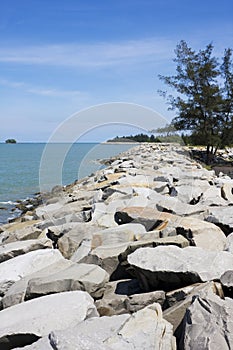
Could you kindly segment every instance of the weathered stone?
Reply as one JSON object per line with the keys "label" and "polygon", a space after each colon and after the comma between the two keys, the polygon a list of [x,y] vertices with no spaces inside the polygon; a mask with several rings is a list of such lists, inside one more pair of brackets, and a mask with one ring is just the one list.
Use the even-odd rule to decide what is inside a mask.
{"label": "weathered stone", "polygon": [[229,202],[222,197],[222,195],[221,188],[219,187],[214,186],[210,186],[210,188],[206,190],[203,194],[200,199],[200,204],[202,204],[206,206],[226,206]]}
{"label": "weathered stone", "polygon": [[210,185],[208,181],[204,180],[205,181],[188,179],[189,180],[183,180],[178,182],[175,187],[176,195],[181,202],[189,204],[194,204],[198,203],[203,193],[210,188]]}
{"label": "weathered stone", "polygon": [[62,350],[66,349],[73,350],[108,350],[112,349],[104,344],[104,343],[112,334],[116,334],[125,322],[129,319],[130,315],[121,315],[119,316],[105,317],[97,318],[95,317],[85,320],[74,327],[67,329],[63,331],[53,331],[49,336],[51,344],[53,345],[53,349]]}
{"label": "weathered stone", "polygon": [[233,233],[232,233],[228,235],[227,238],[226,243],[225,250],[233,254]]}
{"label": "weathered stone", "polygon": [[227,235],[233,232],[233,213],[232,206],[227,206],[229,207],[215,207],[217,208],[211,207],[208,211],[208,212],[206,216],[206,220],[219,226],[225,233]]}
{"label": "weathered stone", "polygon": [[103,298],[99,300],[95,301],[95,304],[100,316],[107,316],[118,315],[130,312],[127,308],[127,303],[129,300],[128,294],[129,295],[142,292],[141,291],[137,280],[121,280],[107,283],[106,286]]}
{"label": "weathered stone", "polygon": [[[191,304],[194,296],[197,295],[209,295],[215,294],[222,298],[223,298],[223,292],[220,283],[212,282],[208,282],[189,286],[182,289],[171,292],[168,297],[167,301],[173,305],[167,309],[163,313],[163,317],[169,322],[173,325],[174,332],[178,328],[185,314],[186,310]],[[169,306],[167,303],[165,306]]]}
{"label": "weathered stone", "polygon": [[223,287],[224,293],[225,295],[230,297],[233,298],[233,270],[228,270],[220,277],[220,281]]}
{"label": "weathered stone", "polygon": [[58,250],[47,249],[33,251],[11,259],[4,262],[0,264],[0,282],[11,281],[17,281],[25,276],[29,275],[34,272],[38,271],[62,259],[64,259],[61,254]]}
{"label": "weathered stone", "polygon": [[26,345],[30,344],[40,338],[49,334],[53,330],[60,330],[65,329],[90,317],[98,316],[93,300],[88,293],[79,291],[54,294],[29,301],[11,307],[4,310],[0,311],[0,345],[1,349],[11,349],[14,347]]}
{"label": "weathered stone", "polygon": [[182,217],[168,213],[164,212],[160,212],[155,209],[151,208],[141,207],[129,207],[116,212],[115,219],[118,224],[122,224],[131,222],[136,223],[140,223],[145,226],[147,231],[163,229],[169,226],[176,228],[177,233],[181,234],[191,241],[191,244],[200,247],[211,250],[223,250],[225,246],[226,242],[226,238],[224,234],[221,229],[215,225],[203,221],[196,218],[188,217]]}
{"label": "weathered stone", "polygon": [[43,239],[39,240],[28,240],[9,243],[0,245],[0,263],[2,262],[23,254],[28,253],[28,252],[40,249],[52,248],[52,244],[50,240],[48,239]]}
{"label": "weathered stone", "polygon": [[222,194],[223,198],[231,202],[232,204],[233,202],[233,182],[232,180],[224,183],[223,184],[221,190],[222,190]]}
{"label": "weathered stone", "polygon": [[91,240],[83,240],[80,245],[77,249],[73,254],[70,259],[72,262],[76,262],[77,263],[81,261],[83,259],[88,256],[88,255],[91,251]]}
{"label": "weathered stone", "polygon": [[195,247],[187,247],[182,249],[175,246],[160,246],[153,248],[140,248],[128,256],[128,263],[130,264],[141,283],[142,287],[145,291],[154,290],[160,288],[163,290],[170,290],[198,282],[203,282],[220,278],[223,273],[231,268],[233,263],[233,255],[225,251],[219,252],[210,251]]}
{"label": "weathered stone", "polygon": [[[187,310],[178,334],[179,349],[195,350],[204,349],[210,350],[215,349],[223,349],[229,350],[233,349],[233,300],[228,298],[224,300],[220,299],[218,296],[212,295],[205,296],[207,297],[195,296],[191,305]],[[181,336],[179,336],[179,332],[181,332]]]}
{"label": "weathered stone", "polygon": [[160,304],[155,303],[139,311],[129,318],[122,326],[114,336],[114,334],[105,341],[104,340],[104,344],[115,350],[120,349],[128,350],[133,349],[137,350],[146,349],[150,350],[154,349],[159,350],[159,349],[174,350],[176,349],[175,340],[173,336],[173,330],[171,325],[166,321],[162,317],[162,313]]}
{"label": "weathered stone", "polygon": [[29,280],[35,278],[40,278],[54,274],[64,270],[71,266],[73,264],[69,260],[63,259],[60,260],[40,270],[20,279],[20,280],[9,286],[8,290],[3,294],[5,294],[2,301],[3,303],[3,308],[6,308],[15,305],[24,301]]}
{"label": "weathered stone", "polygon": [[64,234],[58,241],[58,247],[62,254],[65,258],[70,258],[81,244],[83,240],[91,240],[92,236],[92,234],[98,230],[99,229],[95,226],[87,223],[78,223],[72,230]]}
{"label": "weathered stone", "polygon": [[105,246],[119,244],[127,242],[134,241],[135,239],[135,235],[145,233],[146,231],[144,226],[139,224],[127,224],[112,228],[111,228],[100,231],[93,234],[92,239],[92,249],[94,249],[99,246]]}
{"label": "weathered stone", "polygon": [[100,298],[103,294],[105,285],[108,281],[109,277],[105,270],[104,270],[98,266],[89,264],[72,264],[71,266],[63,270],[53,274],[38,278],[34,278],[29,280],[28,285],[26,292],[26,299],[29,299],[45,295],[54,293],[58,293],[68,291],[83,290],[88,292],[92,297],[96,298]]}
{"label": "weathered stone", "polygon": [[165,292],[163,291],[158,291],[160,290],[152,292],[130,295],[126,301],[125,302],[126,306],[126,310],[131,313],[137,312],[138,311],[149,305],[155,303],[159,303],[162,307],[165,300]]}
{"label": "weathered stone", "polygon": [[29,221],[17,223],[13,223],[6,226],[6,230],[0,235],[0,243],[4,243],[4,244],[13,242],[21,240],[36,239],[40,236],[41,232],[42,232],[41,229],[37,228],[37,224],[39,223],[38,219],[33,221]]}
{"label": "weathered stone", "polygon": [[187,239],[180,235],[176,235],[178,236],[173,236],[148,240],[137,241],[129,243],[126,250],[122,253],[121,253],[119,257],[120,261],[126,261],[128,256],[129,255],[139,248],[152,247],[172,245],[182,248],[189,246],[189,243]]}
{"label": "weathered stone", "polygon": [[[119,265],[119,261],[118,257],[121,253],[125,251],[128,245],[128,243],[120,243],[122,244],[118,244],[109,246],[100,246],[93,250],[86,256],[82,259],[79,261],[81,262],[89,264],[96,264],[100,266],[105,270],[111,275],[116,271]],[[118,273],[117,278],[117,279],[126,278],[123,274],[121,277]]]}

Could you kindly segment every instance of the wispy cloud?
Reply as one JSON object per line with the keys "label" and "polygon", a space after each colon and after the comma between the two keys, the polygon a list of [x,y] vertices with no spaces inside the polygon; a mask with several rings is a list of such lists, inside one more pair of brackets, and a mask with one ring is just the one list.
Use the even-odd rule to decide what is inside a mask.
{"label": "wispy cloud", "polygon": [[45,88],[41,87],[33,86],[24,82],[20,82],[12,81],[5,79],[1,79],[0,77],[0,85],[3,86],[15,89],[22,89],[24,92],[42,96],[55,97],[75,97],[84,96],[85,93],[78,90],[69,90],[53,88]]}
{"label": "wispy cloud", "polygon": [[50,65],[59,66],[95,68],[123,64],[131,64],[132,62],[158,60],[170,58],[174,47],[174,41],[163,39],[150,38],[145,40],[136,40],[124,41],[117,43],[99,43],[91,45],[92,44],[69,44],[33,46],[0,48],[0,62],[37,65]]}

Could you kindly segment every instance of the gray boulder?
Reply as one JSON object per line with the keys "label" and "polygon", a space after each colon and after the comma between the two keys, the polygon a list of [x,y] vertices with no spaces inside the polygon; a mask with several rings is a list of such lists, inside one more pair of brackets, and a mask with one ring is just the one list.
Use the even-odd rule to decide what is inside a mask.
{"label": "gray boulder", "polygon": [[47,335],[52,331],[65,329],[90,317],[98,316],[93,300],[88,293],[79,291],[54,294],[29,301],[11,307],[4,310],[0,311],[0,349],[11,349],[18,346],[28,345],[42,337]]}
{"label": "gray boulder", "polygon": [[125,302],[126,306],[126,310],[130,313],[133,313],[145,308],[145,307],[154,303],[158,303],[162,306],[163,306],[165,299],[165,293],[166,292],[157,290],[152,292],[146,293],[134,294],[129,296],[127,300]]}
{"label": "gray boulder", "polygon": [[211,282],[196,284],[178,289],[168,293],[166,293],[166,300],[164,305],[165,310],[163,312],[163,317],[169,322],[173,325],[174,332],[176,330],[182,321],[185,315],[186,309],[190,306],[195,295],[200,295],[204,296],[212,294],[215,294],[222,298],[224,297],[223,291],[220,283],[215,282],[211,281]]}
{"label": "gray boulder", "polygon": [[43,277],[35,278],[29,280],[26,292],[26,299],[29,299],[45,295],[54,293],[58,293],[68,291],[83,290],[88,292],[92,297],[96,298],[100,298],[103,294],[105,285],[109,280],[109,276],[105,270],[100,267],[96,265],[86,264],[74,264],[69,267],[63,270],[53,274],[49,275]]}
{"label": "gray boulder", "polygon": [[232,204],[233,202],[233,181],[231,180],[229,181],[224,182],[221,189],[222,191],[222,195],[224,198],[225,199],[231,202]]}
{"label": "gray boulder", "polygon": [[154,230],[159,230],[163,229],[167,227],[171,227],[176,228],[177,234],[181,234],[191,241],[191,244],[200,247],[211,250],[223,250],[225,246],[226,242],[226,238],[224,234],[220,228],[215,225],[196,218],[190,217],[182,217],[168,213],[164,212],[160,212],[156,209],[145,207],[128,207],[120,210],[116,212],[115,217],[116,222],[120,225],[127,222],[140,223],[145,226],[147,231]]}
{"label": "gray boulder", "polygon": [[46,239],[27,240],[9,243],[0,245],[0,263],[15,257],[29,252],[32,251],[40,249],[52,248],[52,244],[50,240],[45,238]]}
{"label": "gray boulder", "polygon": [[91,240],[92,236],[92,234],[98,230],[99,228],[94,225],[92,225],[88,223],[79,223],[75,225],[75,226],[72,230],[64,234],[58,241],[58,247],[60,251],[64,257],[69,259],[75,252],[81,244],[83,240]]}
{"label": "gray boulder", "polygon": [[41,278],[43,277],[52,275],[52,274],[61,272],[71,266],[73,264],[69,260],[63,259],[60,260],[42,269],[24,277],[9,286],[8,290],[3,294],[5,294],[2,301],[3,305],[3,308],[6,308],[15,305],[24,301],[25,300],[26,292],[29,280],[35,278]]}
{"label": "gray boulder", "polygon": [[[94,249],[86,256],[82,258],[79,262],[90,264],[96,264],[100,266],[112,276],[113,273],[118,269],[119,265],[119,261],[118,256],[122,253],[127,249],[128,243],[120,243],[122,244],[118,244],[106,246],[100,246]],[[123,276],[117,275],[117,279],[120,279],[125,277]]]}
{"label": "gray boulder", "polygon": [[41,249],[39,250],[33,251],[16,257],[1,263],[0,266],[0,283],[7,281],[17,281],[24,277],[42,269],[60,260],[64,259],[61,254],[58,250],[46,249]]}
{"label": "gray boulder", "polygon": [[163,290],[170,290],[198,282],[203,282],[220,278],[223,273],[231,268],[233,263],[233,255],[224,251],[220,252],[210,251],[195,247],[187,247],[182,249],[175,246],[160,246],[153,248],[140,248],[128,256],[128,261],[141,283],[142,288],[148,291],[160,288]]}
{"label": "gray boulder", "polygon": [[13,223],[5,226],[5,229],[3,233],[1,233],[0,238],[0,243],[4,243],[4,244],[22,240],[35,239],[36,239],[41,235],[42,231],[42,230],[37,227],[37,224],[40,222],[37,220],[32,220],[34,221],[19,222]]}
{"label": "gray boulder", "polygon": [[[192,350],[199,350],[201,349],[212,350],[216,349],[229,350],[233,349],[233,300],[226,297],[225,301],[214,295],[209,295],[206,297],[195,296],[191,305],[187,310],[178,334],[179,349]],[[179,336],[179,332],[181,332],[181,336]]]}
{"label": "gray boulder", "polygon": [[122,315],[118,316],[106,317],[97,318],[95,317],[85,320],[74,327],[65,330],[59,331],[54,330],[49,336],[53,349],[62,350],[66,349],[73,350],[110,350],[111,348],[104,344],[107,339],[118,332],[124,324],[129,318],[129,315]]}
{"label": "gray boulder", "polygon": [[94,233],[92,237],[92,249],[94,249],[99,246],[105,246],[118,244],[127,242],[134,241],[137,234],[142,234],[146,232],[145,228],[143,225],[137,224],[125,224],[120,226],[107,229]]}
{"label": "gray boulder", "polygon": [[222,207],[210,208],[207,213],[206,218],[207,221],[215,224],[221,227],[222,229],[227,235],[233,232],[233,213],[232,206],[227,206],[229,207]]}
{"label": "gray boulder", "polygon": [[225,295],[229,297],[233,298],[233,270],[228,270],[220,277],[220,281],[222,285],[224,292]]}
{"label": "gray boulder", "polygon": [[173,330],[172,326],[168,322],[163,319],[162,314],[161,306],[155,302],[154,304],[150,305],[134,314],[127,320],[125,322],[116,334],[114,334],[110,337],[104,341],[104,345],[110,346],[110,349],[116,350],[120,349],[129,350],[139,350],[143,349],[152,350],[157,350],[161,349],[166,350],[176,350],[175,338],[173,336]]}

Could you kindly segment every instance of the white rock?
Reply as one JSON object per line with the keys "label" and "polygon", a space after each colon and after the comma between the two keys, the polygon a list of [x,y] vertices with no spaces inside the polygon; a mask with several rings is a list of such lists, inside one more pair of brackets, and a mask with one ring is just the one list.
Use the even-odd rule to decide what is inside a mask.
{"label": "white rock", "polygon": [[39,298],[22,303],[0,311],[0,349],[6,341],[11,342],[11,340],[19,334],[27,336],[27,335],[41,337],[48,335],[52,331],[65,329],[78,323],[90,317],[98,316],[93,300],[88,293],[79,291],[54,294]]}
{"label": "white rock", "polygon": [[6,261],[0,264],[0,284],[4,281],[15,281],[19,280],[23,277],[29,275],[46,267],[60,260],[64,259],[59,251],[50,249],[43,250],[39,250],[33,251]]}

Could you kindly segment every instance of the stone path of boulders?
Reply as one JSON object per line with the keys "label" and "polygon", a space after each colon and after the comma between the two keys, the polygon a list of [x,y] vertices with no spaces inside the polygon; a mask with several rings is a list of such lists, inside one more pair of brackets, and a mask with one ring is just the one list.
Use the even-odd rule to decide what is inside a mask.
{"label": "stone path of boulders", "polygon": [[233,346],[233,180],[224,175],[217,177],[213,171],[209,171],[190,158],[186,149],[176,145],[162,144],[142,144],[110,160],[110,165],[92,175],[63,188],[55,189],[42,205],[23,214],[21,218],[0,228],[0,349],[83,350],[173,350],[177,349],[194,350],[230,350]]}

